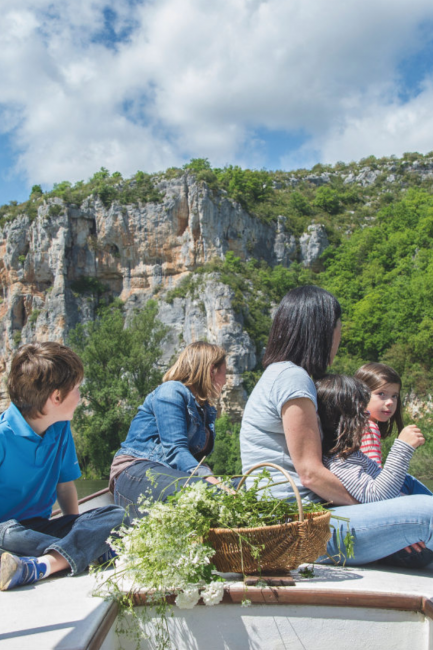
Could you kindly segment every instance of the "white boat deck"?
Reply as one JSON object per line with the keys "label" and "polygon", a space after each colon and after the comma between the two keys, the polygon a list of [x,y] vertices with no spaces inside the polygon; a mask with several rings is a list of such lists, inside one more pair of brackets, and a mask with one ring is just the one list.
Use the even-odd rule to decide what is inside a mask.
{"label": "white boat deck", "polygon": [[[405,629],[414,642],[413,623],[421,623],[433,616],[433,570],[412,572],[374,567],[351,569],[315,566],[315,578],[305,579],[293,572],[297,585],[288,587],[248,588],[246,595],[243,584],[234,580],[227,583],[227,592],[223,604],[211,609],[198,606],[192,613],[177,609],[177,617],[193,616],[196,625],[202,620],[208,630],[209,618],[232,620],[231,625],[235,629],[233,618],[257,618],[258,609],[262,618],[279,616],[290,605],[293,616],[297,611],[296,607],[308,607],[309,616],[323,609],[341,612],[346,607],[344,617],[347,625],[359,609],[363,619],[378,621],[377,612],[385,610],[387,623],[410,622],[409,626],[399,626],[398,633],[402,645],[396,644],[390,647],[407,649]],[[54,577],[38,584],[12,591],[0,593],[0,641],[2,650],[91,650],[117,648],[114,629],[110,629],[116,617],[116,607],[92,595],[95,577],[88,575],[76,577]],[[258,645],[256,641],[250,645],[214,645],[209,639],[203,649],[229,647],[266,648],[287,646]],[[422,637],[428,636],[422,646],[411,642],[412,648],[433,648],[430,629],[422,632]],[[252,608],[241,608],[239,604],[245,596],[252,601]],[[363,647],[353,638],[349,645],[354,649]],[[333,636],[333,650],[340,647]]]}
{"label": "white boat deck", "polygon": [[[223,603],[213,608],[199,606],[191,610],[174,609],[174,617],[169,621],[175,650],[312,650],[369,650],[378,646],[383,650],[433,650],[433,568],[416,571],[406,571],[371,565],[363,568],[350,568],[315,566],[315,576],[305,580],[294,570],[295,585],[286,587],[246,588],[236,575],[228,575]],[[37,584],[8,592],[0,592],[0,650],[117,650],[120,646],[115,630],[117,607],[113,603],[94,596],[95,578],[91,574],[74,577],[52,577]],[[104,491],[81,502],[80,511],[110,503],[110,496]],[[122,638],[122,648],[133,648],[128,639]],[[246,597],[252,602],[249,608],[239,606]],[[144,640],[140,648],[144,650],[149,647]]]}

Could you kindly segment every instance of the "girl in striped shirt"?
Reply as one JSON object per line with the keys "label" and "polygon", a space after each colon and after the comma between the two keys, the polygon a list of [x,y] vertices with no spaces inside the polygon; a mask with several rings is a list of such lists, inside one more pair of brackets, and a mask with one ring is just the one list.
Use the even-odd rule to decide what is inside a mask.
{"label": "girl in striped shirt", "polygon": [[[361,443],[368,421],[369,415],[367,409],[371,396],[368,388],[360,379],[341,375],[328,375],[316,382],[319,415],[323,434],[323,464],[338,477],[349,493],[361,503],[366,503],[399,497],[406,481],[409,462],[416,448],[426,442],[418,426],[410,425],[402,429],[390,451],[383,469],[361,451]],[[408,486],[404,493],[412,494],[416,493],[431,494],[423,485],[411,477],[413,481],[412,487]],[[418,483],[424,491],[418,489]]]}
{"label": "girl in striped shirt", "polygon": [[382,467],[382,459],[381,440],[390,436],[395,424],[399,433],[403,430],[402,406],[400,394],[401,388],[401,379],[394,369],[384,364],[372,362],[365,364],[355,373],[355,377],[365,383],[372,393],[367,408],[370,416],[361,441],[361,451]]}

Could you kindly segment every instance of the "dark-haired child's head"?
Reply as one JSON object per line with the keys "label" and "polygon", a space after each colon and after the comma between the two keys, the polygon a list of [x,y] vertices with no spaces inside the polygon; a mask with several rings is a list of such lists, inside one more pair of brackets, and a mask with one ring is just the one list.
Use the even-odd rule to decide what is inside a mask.
{"label": "dark-haired child's head", "polygon": [[370,399],[370,392],[367,386],[357,378],[336,374],[326,376],[316,382],[318,405],[318,413],[320,418],[323,435],[322,447],[324,455],[338,455],[345,458],[352,453],[359,450],[363,434],[368,422],[367,406]]}
{"label": "dark-haired child's head", "polygon": [[[372,393],[370,406],[371,416],[377,423],[381,434],[382,440],[391,434],[395,423],[399,432],[404,428],[401,398],[401,379],[397,372],[391,367],[381,363],[371,362],[360,367],[354,376],[366,384]],[[386,400],[390,395],[395,396],[393,400],[389,399],[389,403],[387,408],[377,413],[377,405]],[[384,413],[388,408],[388,414]],[[383,390],[386,394],[382,395]]]}
{"label": "dark-haired child's head", "polygon": [[44,414],[44,408],[49,398],[55,391],[59,391],[61,402],[82,381],[84,374],[83,364],[77,354],[68,347],[56,342],[43,342],[24,345],[18,349],[12,360],[11,368],[7,383],[8,392],[11,400],[25,418],[35,419]]}

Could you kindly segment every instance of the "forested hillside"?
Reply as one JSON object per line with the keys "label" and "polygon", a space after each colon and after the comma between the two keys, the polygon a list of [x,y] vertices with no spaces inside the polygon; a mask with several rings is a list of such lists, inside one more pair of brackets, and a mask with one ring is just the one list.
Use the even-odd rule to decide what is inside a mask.
{"label": "forested hillside", "polygon": [[[232,363],[248,393],[261,373],[261,359],[267,339],[273,308],[287,291],[300,284],[315,283],[331,290],[343,305],[343,335],[335,370],[353,372],[363,361],[379,360],[394,366],[402,376],[409,416],[420,418],[430,443],[415,455],[414,468],[421,475],[433,478],[430,459],[433,455],[433,425],[430,421],[430,389],[433,371],[433,155],[406,154],[402,159],[370,157],[357,163],[315,166],[312,170],[277,172],[244,170],[237,167],[213,168],[206,159],[194,159],[186,167],[149,175],[139,172],[130,180],[102,169],[86,183],[59,183],[51,192],[43,193],[40,186],[34,186],[28,203],[0,207],[0,227],[8,238],[21,220],[29,225],[38,219],[52,220],[100,205],[96,234],[88,236],[87,247],[101,256],[109,244],[99,243],[98,232],[115,214],[127,221],[133,213],[147,214],[149,238],[153,236],[149,210],[170,213],[168,188],[184,179],[211,208],[214,225],[225,214],[242,215],[243,227],[226,226],[224,245],[207,254],[213,241],[207,240],[203,230],[210,217],[209,207],[201,211],[200,242],[192,221],[189,244],[195,258],[174,274],[168,251],[155,254],[151,264],[159,266],[162,279],[153,283],[145,297],[155,300],[165,327],[173,332],[180,348],[188,339],[192,320],[186,310],[195,308],[194,329],[205,313],[209,328],[212,308],[204,298],[212,290],[230,302],[231,327],[247,334],[253,349],[248,352],[250,361],[243,364],[241,352]],[[95,262],[95,276],[65,276],[64,295],[80,306],[74,322],[80,324],[101,318],[100,308],[114,298],[131,300],[131,291],[121,293],[105,270],[105,277]],[[239,428],[224,417],[219,426],[221,442],[214,459],[218,467],[228,462],[231,470],[239,467],[234,441]],[[27,324],[41,320],[44,304],[28,313],[21,326],[27,341],[32,334]],[[124,266],[121,242],[110,241],[110,263]],[[269,232],[275,237],[274,254],[263,247]],[[183,308],[183,331],[176,330],[175,312]],[[29,255],[26,248],[16,262],[25,270]],[[20,345],[22,331],[14,325],[14,345]],[[312,233],[321,240],[317,253],[312,252]],[[77,342],[77,331],[70,326],[69,340]],[[108,459],[119,440],[105,447]],[[217,330],[200,330],[214,341]],[[81,439],[82,459],[87,458],[86,442]],[[85,339],[79,339],[80,352],[84,355]],[[95,448],[95,429],[93,425],[91,442]],[[195,218],[191,207],[187,220]],[[43,287],[48,300],[50,287]],[[129,413],[135,406],[128,401]]]}

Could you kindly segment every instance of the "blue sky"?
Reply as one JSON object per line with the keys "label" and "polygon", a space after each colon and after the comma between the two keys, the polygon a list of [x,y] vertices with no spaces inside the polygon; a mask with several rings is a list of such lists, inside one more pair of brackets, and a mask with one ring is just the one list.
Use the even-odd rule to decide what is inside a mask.
{"label": "blue sky", "polygon": [[0,39],[0,204],[26,200],[33,183],[48,189],[61,180],[85,180],[102,166],[129,176],[139,169],[150,172],[181,165],[193,157],[207,157],[213,165],[238,164],[252,168],[289,169],[326,162],[358,160],[369,155],[400,155],[407,151],[433,151],[433,4],[428,0],[365,0],[361,3],[290,0],[219,0],[218,4],[195,0],[63,0],[61,6],[45,0],[8,0],[3,6]]}

